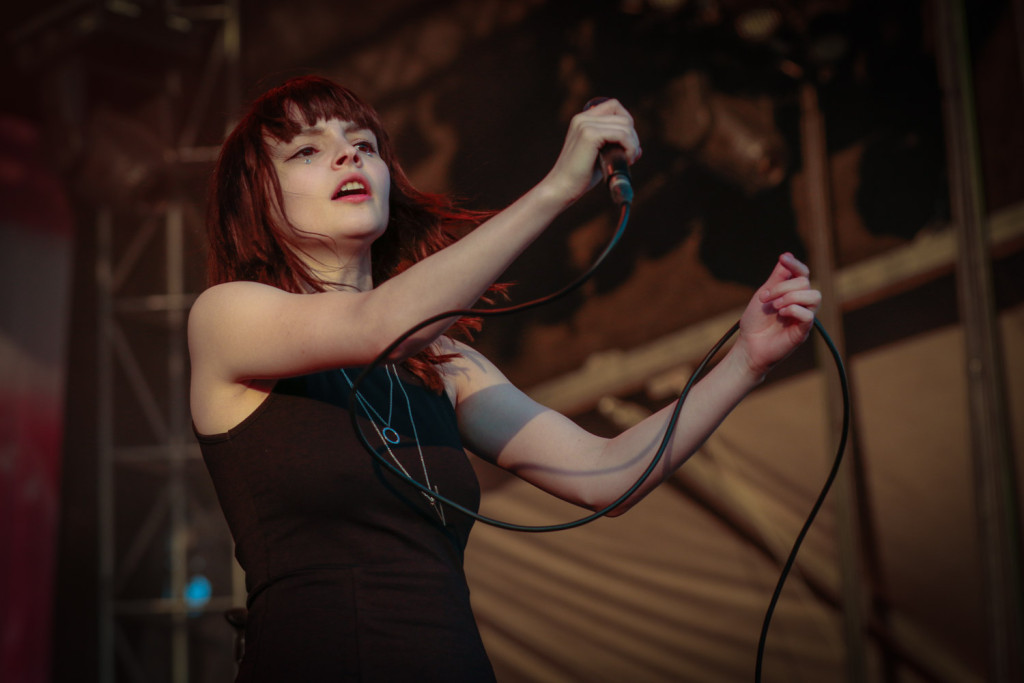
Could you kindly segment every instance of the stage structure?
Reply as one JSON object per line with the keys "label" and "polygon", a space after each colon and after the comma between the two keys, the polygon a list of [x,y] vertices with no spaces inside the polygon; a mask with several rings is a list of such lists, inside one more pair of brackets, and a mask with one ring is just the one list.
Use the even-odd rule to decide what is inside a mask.
{"label": "stage structure", "polygon": [[96,477],[98,681],[154,681],[225,680],[234,674],[233,635],[223,615],[244,593],[231,544],[192,434],[188,409],[187,311],[202,285],[202,186],[239,102],[240,25],[238,0],[219,3],[66,3],[32,21],[15,37],[20,60],[41,79],[48,134],[61,136],[62,162],[73,192],[83,233],[95,230],[97,463]]}
{"label": "stage structure", "polygon": [[[162,680],[166,674],[175,683],[198,679],[197,670],[230,672],[231,660],[227,627],[218,639],[223,612],[235,603],[242,588],[230,558],[230,538],[224,533],[217,534],[220,548],[211,548],[211,525],[202,523],[217,512],[189,426],[187,352],[184,339],[187,311],[200,284],[186,278],[187,258],[196,254],[186,246],[186,232],[201,224],[202,206],[182,185],[193,165],[209,167],[217,148],[199,146],[199,132],[210,108],[231,115],[238,107],[239,26],[237,2],[219,5],[171,8],[165,20],[216,26],[208,42],[197,93],[186,92],[191,83],[175,65],[168,66],[164,91],[156,97],[157,124],[152,132],[164,143],[163,163],[145,204],[141,226],[128,216],[129,241],[121,243],[123,212],[109,204],[97,208],[97,242],[99,457],[98,485],[99,545],[99,646],[100,680]],[[132,434],[118,423],[128,415],[119,406],[118,394],[127,390],[138,404],[149,439]],[[133,580],[146,558],[155,554],[163,557],[164,572],[148,573],[144,588]],[[164,348],[165,364],[146,364],[138,359],[150,344]],[[146,251],[154,251],[163,261],[163,280],[141,271],[147,269]],[[142,502],[132,482],[148,476],[156,475],[150,498]],[[125,519],[142,522],[123,537]],[[147,326],[142,338],[131,334]],[[219,86],[224,99],[213,97]],[[139,275],[150,284],[138,286]],[[150,580],[163,574],[159,585]],[[219,561],[209,553],[219,551]]]}
{"label": "stage structure", "polygon": [[[200,284],[185,274],[202,271],[186,261],[198,252],[187,247],[187,235],[196,235],[202,220],[202,198],[183,187],[194,165],[208,169],[218,147],[200,145],[200,131],[211,109],[230,117],[238,107],[239,22],[237,0],[221,4],[167,9],[165,22],[181,22],[204,55],[199,80],[193,80],[174,64],[168,66],[164,90],[155,100],[156,125],[149,131],[164,143],[162,166],[145,198],[141,226],[110,203],[97,208],[98,383],[99,647],[100,680],[162,680],[167,674],[174,683],[203,679],[197,671],[230,673],[233,664],[229,636],[222,614],[245,593],[237,571],[232,571],[230,538],[222,531],[211,544],[210,533],[218,528],[206,522],[218,512],[190,428],[188,408],[188,367],[185,331],[188,309]],[[117,395],[127,390],[137,403],[147,435],[132,434],[118,423],[127,416]],[[133,579],[153,553],[163,557],[164,572],[147,572],[144,588]],[[151,344],[164,348],[164,366],[138,360]],[[132,481],[146,478],[155,474],[150,498],[141,502]],[[163,258],[163,279],[146,272],[148,250]],[[124,537],[121,533],[126,519],[141,522]],[[118,237],[126,226],[130,238],[123,244]],[[147,326],[142,338],[131,334]],[[204,24],[215,28],[201,36]],[[151,579],[163,575],[158,585]]]}

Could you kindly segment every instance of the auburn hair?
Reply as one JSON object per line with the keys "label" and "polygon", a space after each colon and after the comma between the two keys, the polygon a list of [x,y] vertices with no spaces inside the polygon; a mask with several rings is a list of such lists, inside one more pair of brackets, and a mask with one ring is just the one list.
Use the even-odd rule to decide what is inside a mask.
{"label": "auburn hair", "polygon": [[[287,144],[305,127],[312,126],[318,121],[335,119],[351,122],[376,134],[379,155],[391,172],[388,227],[371,247],[372,275],[375,286],[455,241],[454,230],[476,224],[492,213],[461,209],[446,195],[422,192],[414,188],[395,156],[394,147],[377,112],[348,89],[328,79],[316,76],[301,76],[288,81],[257,98],[223,143],[212,179],[207,219],[208,247],[207,279],[209,286],[236,280],[258,281],[290,292],[325,291],[331,284],[316,275],[298,256],[288,241],[289,229],[284,220],[282,191],[265,141],[268,137]],[[437,392],[444,386],[437,366],[454,358],[453,354],[439,354],[430,346],[405,362],[406,367]],[[451,336],[467,338],[480,329],[480,318],[462,317],[447,330]],[[496,283],[488,293],[502,294],[506,287]]]}

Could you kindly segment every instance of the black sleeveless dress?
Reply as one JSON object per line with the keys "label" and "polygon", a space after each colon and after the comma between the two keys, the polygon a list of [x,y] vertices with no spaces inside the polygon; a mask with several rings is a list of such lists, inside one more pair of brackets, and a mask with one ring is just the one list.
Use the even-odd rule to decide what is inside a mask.
{"label": "black sleeveless dress", "polygon": [[[462,557],[473,519],[450,508],[443,508],[444,523],[424,495],[383,467],[359,443],[351,425],[348,407],[349,386],[340,370],[281,380],[255,413],[224,435],[196,435],[236,545],[236,556],[246,575],[248,615],[245,652],[237,680],[246,682],[395,681],[494,681],[494,675],[472,616]],[[433,486],[470,509],[477,509],[480,493],[476,477],[461,446],[452,405],[446,396],[430,392],[413,376],[400,368],[401,384],[380,367],[360,387],[360,394],[377,412],[373,423],[360,408],[360,425],[369,442],[387,459],[398,458],[414,479],[424,481],[420,448]],[[390,452],[382,448],[384,428],[390,426],[400,437]],[[349,369],[347,377],[355,379],[359,369]]]}

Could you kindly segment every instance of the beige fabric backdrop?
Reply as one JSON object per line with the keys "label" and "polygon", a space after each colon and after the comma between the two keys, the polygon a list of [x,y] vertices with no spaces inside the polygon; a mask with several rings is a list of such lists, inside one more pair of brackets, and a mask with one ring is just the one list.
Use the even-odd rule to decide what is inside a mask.
{"label": "beige fabric backdrop", "polygon": [[[753,678],[758,636],[780,567],[761,548],[784,559],[826,476],[834,448],[825,432],[823,376],[815,371],[764,387],[749,397],[677,476],[622,518],[602,520],[579,529],[549,534],[520,534],[477,525],[466,559],[473,600],[487,646],[501,681],[748,681]],[[869,484],[884,591],[890,604],[887,642],[900,653],[900,680],[980,681],[983,664],[982,619],[960,329],[947,327],[847,360],[857,398],[856,409]],[[839,596],[834,497],[830,496],[805,542],[767,634],[765,681],[840,681],[844,651]],[[485,496],[484,513],[522,523],[548,523],[575,518],[580,513],[516,481]],[[1024,442],[1024,306],[1001,315],[1018,464]],[[709,512],[700,500],[713,500],[726,519]]]}

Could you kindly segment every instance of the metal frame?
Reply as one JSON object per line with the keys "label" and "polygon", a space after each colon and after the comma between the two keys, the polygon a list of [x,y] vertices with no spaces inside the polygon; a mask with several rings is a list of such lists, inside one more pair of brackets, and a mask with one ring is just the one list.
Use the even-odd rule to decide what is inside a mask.
{"label": "metal frame", "polygon": [[[98,329],[97,357],[98,443],[98,628],[99,680],[105,683],[124,677],[133,681],[147,681],[155,674],[179,683],[189,680],[189,616],[198,613],[219,613],[236,604],[242,590],[239,571],[233,570],[230,594],[215,594],[202,608],[190,607],[183,596],[188,579],[188,539],[191,532],[189,466],[200,459],[188,418],[188,364],[185,334],[188,307],[194,298],[186,283],[186,226],[190,219],[200,214],[185,195],[167,196],[120,250],[115,243],[115,228],[125,217],[116,207],[99,207],[96,218],[97,240],[96,274]],[[235,111],[239,98],[239,0],[227,0],[224,4],[166,9],[178,21],[217,23],[216,37],[209,48],[200,85],[183,116],[176,118],[170,103],[180,89],[170,77],[161,98],[167,104],[158,118],[167,129],[180,118],[180,134],[162,137],[175,140],[164,154],[172,166],[213,161],[217,147],[197,147],[198,131],[214,96],[216,79],[223,78],[224,111]],[[156,468],[163,478],[136,532],[130,538],[118,539],[115,525],[126,498],[117,481],[129,468]],[[143,560],[161,540],[168,542],[167,593],[132,599],[125,597],[127,584],[136,576]],[[145,348],[132,342],[125,327],[143,317],[159,321],[158,333],[166,335],[167,353],[163,363],[144,363]],[[169,627],[169,647],[157,650],[170,658],[165,664],[136,653],[124,619],[144,617],[142,629],[152,628],[156,639],[163,638]],[[158,291],[128,294],[127,285],[149,249],[159,251],[166,273]],[[153,439],[149,446],[130,445],[124,442],[122,402],[125,384]],[[233,654],[227,646],[222,655],[233,664]],[[230,642],[230,629],[224,625],[225,642]]]}

